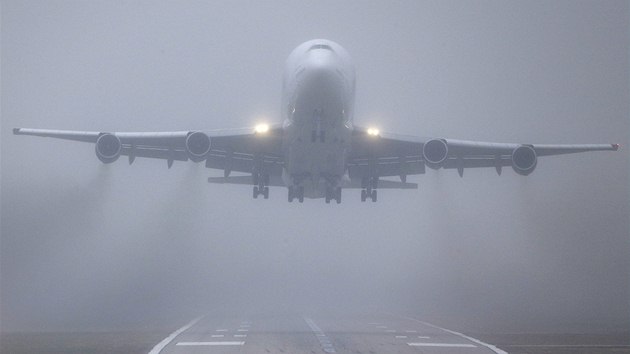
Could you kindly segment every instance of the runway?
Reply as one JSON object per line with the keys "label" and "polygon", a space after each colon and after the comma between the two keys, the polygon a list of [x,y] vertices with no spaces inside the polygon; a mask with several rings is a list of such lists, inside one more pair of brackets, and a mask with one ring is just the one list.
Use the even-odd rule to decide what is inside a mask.
{"label": "runway", "polygon": [[193,320],[164,339],[151,350],[149,354],[218,353],[351,353],[355,354],[398,353],[431,353],[502,354],[506,352],[492,345],[460,333],[412,318],[401,317],[393,315],[327,316],[315,314],[285,314],[287,315],[226,317],[220,316],[207,316]]}

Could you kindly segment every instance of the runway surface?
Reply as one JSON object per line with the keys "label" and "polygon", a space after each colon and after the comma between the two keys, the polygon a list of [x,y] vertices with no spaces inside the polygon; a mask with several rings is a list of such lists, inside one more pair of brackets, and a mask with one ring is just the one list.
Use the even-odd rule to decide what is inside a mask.
{"label": "runway surface", "polygon": [[176,331],[159,343],[151,350],[150,354],[213,353],[351,353],[355,354],[396,353],[464,353],[468,354],[491,353],[507,353],[497,347],[460,333],[411,318],[400,317],[392,315],[351,316],[347,317],[323,316],[315,314],[299,315],[223,317],[211,316],[196,319]]}

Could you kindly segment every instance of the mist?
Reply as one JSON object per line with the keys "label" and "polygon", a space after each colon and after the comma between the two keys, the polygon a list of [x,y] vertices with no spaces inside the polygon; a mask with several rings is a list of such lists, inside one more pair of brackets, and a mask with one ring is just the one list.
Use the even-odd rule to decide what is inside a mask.
{"label": "mist", "polygon": [[[630,254],[629,161],[630,33],[627,1],[481,2],[247,1],[188,2],[116,1],[3,1],[1,9],[1,165],[0,324],[2,331],[169,327],[206,313],[386,311],[419,315],[473,329],[509,330],[630,329]],[[207,184],[206,177],[223,175],[200,164],[176,162],[170,170],[164,161],[138,158],[131,167],[124,158],[110,165],[101,165],[91,144],[11,135],[12,127],[108,131],[204,130],[252,126],[263,117],[272,122],[280,122],[281,73],[286,57],[296,45],[316,37],[336,41],[351,53],[357,68],[356,124],[376,124],[383,131],[472,140],[535,143],[621,143],[622,151],[540,158],[535,173],[525,178],[506,168],[499,177],[493,169],[466,170],[462,179],[452,170],[432,171],[408,179],[421,185],[418,191],[381,190],[378,203],[361,203],[358,191],[345,191],[342,205],[327,205],[321,200],[306,200],[304,204],[286,203],[286,189],[272,188],[269,200],[253,200],[249,186]]]}

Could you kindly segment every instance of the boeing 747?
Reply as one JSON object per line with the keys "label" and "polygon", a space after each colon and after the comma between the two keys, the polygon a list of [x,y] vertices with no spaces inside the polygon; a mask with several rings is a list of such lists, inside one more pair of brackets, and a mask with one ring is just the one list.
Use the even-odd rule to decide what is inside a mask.
{"label": "boeing 747", "polygon": [[[260,124],[252,128],[208,131],[195,130],[171,132],[123,132],[75,131],[15,128],[13,134],[58,138],[95,144],[96,157],[104,163],[112,163],[122,155],[127,156],[131,165],[137,157],[165,159],[170,169],[174,161],[204,162],[206,167],[223,170],[224,177],[209,177],[208,182],[253,185],[253,198],[261,197],[269,198],[269,186],[282,186],[288,188],[288,201],[303,202],[304,198],[324,198],[327,204],[333,200],[340,204],[343,189],[353,188],[361,191],[361,201],[377,201],[377,189],[416,189],[418,184],[407,182],[407,176],[425,173],[425,168],[438,169],[456,169],[461,177],[466,168],[495,168],[500,175],[503,167],[510,166],[518,175],[527,176],[535,170],[538,157],[591,151],[618,150],[619,144],[550,145],[517,143],[499,143],[457,140],[439,137],[428,138],[382,132],[374,127],[362,127],[354,124],[355,68],[350,56],[344,48],[332,41],[319,39],[306,42],[294,49],[287,60],[283,78],[282,109],[283,122],[274,125]],[[398,177],[399,180],[381,179],[385,177]],[[235,171],[242,175],[231,175]]]}

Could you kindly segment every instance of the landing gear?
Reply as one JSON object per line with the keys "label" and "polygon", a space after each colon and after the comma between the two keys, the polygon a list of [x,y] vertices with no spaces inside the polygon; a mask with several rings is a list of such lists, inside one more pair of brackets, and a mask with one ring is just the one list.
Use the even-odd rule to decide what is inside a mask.
{"label": "landing gear", "polygon": [[257,199],[259,195],[263,195],[264,199],[269,199],[269,186],[268,188],[269,180],[269,175],[263,174],[255,173],[251,176],[253,177],[253,182],[255,185],[253,188],[253,199]]}
{"label": "landing gear", "polygon": [[288,202],[293,202],[293,201],[296,197],[300,203],[303,203],[304,199],[304,187],[302,186],[289,186],[288,191]]}
{"label": "landing gear", "polygon": [[256,199],[257,199],[259,195],[263,195],[264,199],[268,199],[269,195],[269,187],[265,187],[255,186],[253,188],[253,198]]}
{"label": "landing gear", "polygon": [[341,188],[339,187],[335,188],[329,187],[328,189],[327,187],[325,199],[326,203],[330,203],[331,200],[336,200],[337,204],[341,204]]}
{"label": "landing gear", "polygon": [[363,177],[362,181],[361,202],[365,202],[368,198],[372,200],[372,202],[377,202],[377,195],[378,177]]}

